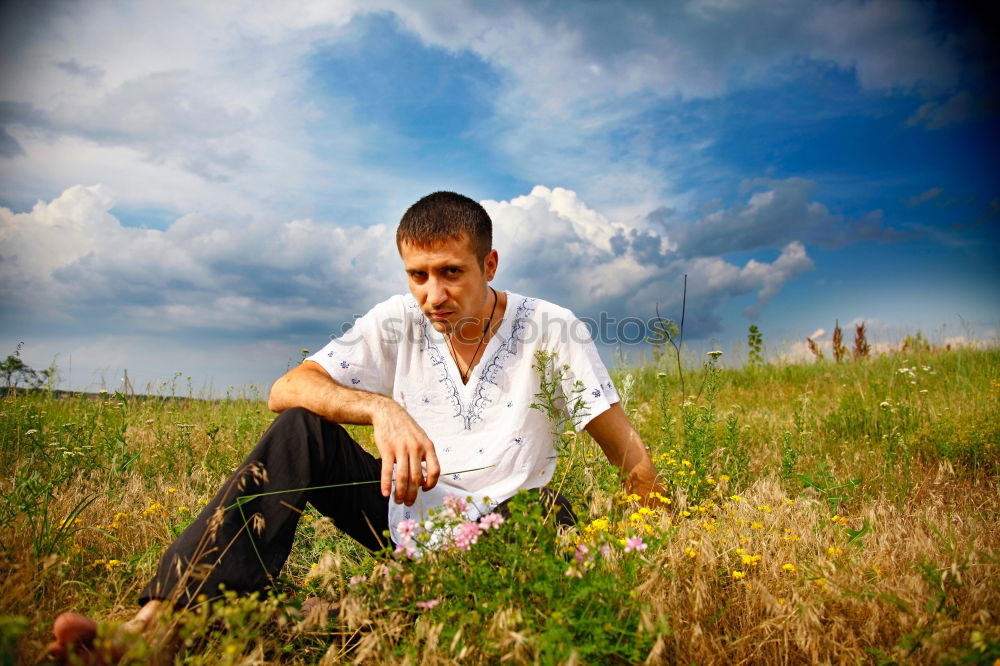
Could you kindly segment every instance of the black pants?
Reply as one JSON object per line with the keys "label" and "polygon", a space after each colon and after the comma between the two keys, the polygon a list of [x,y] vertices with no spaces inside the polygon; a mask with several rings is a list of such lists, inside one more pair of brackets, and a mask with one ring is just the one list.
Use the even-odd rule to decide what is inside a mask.
{"label": "black pants", "polygon": [[[307,502],[333,521],[336,526],[373,552],[386,545],[388,501],[380,492],[381,463],[352,439],[344,428],[302,408],[284,411],[270,426],[246,460],[199,515],[163,554],[156,575],[139,596],[140,605],[152,599],[168,599],[179,607],[190,605],[200,594],[215,598],[220,584],[241,594],[265,590],[279,573],[290,552],[298,520]],[[545,487],[539,491],[541,500],[553,508],[559,524],[572,525],[577,520],[567,499]],[[357,484],[332,488],[315,487],[347,483]],[[496,510],[506,514],[506,501]],[[246,500],[239,499],[263,493],[272,493]]]}

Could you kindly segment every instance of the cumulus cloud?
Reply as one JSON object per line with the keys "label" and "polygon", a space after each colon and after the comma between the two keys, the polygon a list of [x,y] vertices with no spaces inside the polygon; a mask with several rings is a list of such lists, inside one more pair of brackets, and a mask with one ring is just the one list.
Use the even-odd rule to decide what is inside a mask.
{"label": "cumulus cloud", "polygon": [[602,310],[614,316],[652,316],[658,303],[664,313],[679,308],[681,296],[680,286],[683,275],[689,275],[689,303],[697,303],[702,312],[690,313],[693,334],[710,334],[719,326],[716,310],[734,297],[756,293],[756,302],[745,311],[753,318],[786,283],[814,267],[802,243],[791,242],[781,246],[780,256],[770,263],[751,259],[741,267],[717,257],[687,257],[676,252],[676,247],[652,230],[612,221],[586,206],[573,191],[536,186],[530,194],[504,202],[483,202],[494,221],[495,243],[501,255],[501,282],[512,280],[511,288],[522,293],[536,293],[591,316]]}
{"label": "cumulus cloud", "polygon": [[[224,218],[193,214],[181,217],[165,230],[124,227],[112,213],[116,200],[108,187],[75,185],[50,202],[40,202],[23,214],[0,207],[0,305],[9,321],[59,321],[85,328],[96,335],[134,331],[166,336],[211,328],[220,335],[309,338],[331,333],[382,298],[406,290],[391,225],[352,227],[321,223],[312,219]],[[506,201],[483,202],[494,220],[495,242],[502,260],[497,286],[559,302],[585,316],[651,316],[657,303],[666,310],[679,304],[680,275],[689,274],[692,335],[718,326],[717,310],[734,297],[755,293],[756,300],[746,313],[755,317],[786,283],[813,267],[802,243],[787,243],[773,262],[750,260],[740,267],[717,257],[685,258],[652,232],[610,220],[567,189],[536,186],[529,194]],[[630,239],[624,250],[619,239]]]}
{"label": "cumulus cloud", "polygon": [[164,231],[125,227],[109,212],[116,203],[109,189],[99,186],[74,186],[49,203],[39,202],[31,211],[17,214],[0,207],[0,304],[15,315],[86,321],[96,332],[122,326],[161,333],[179,329],[212,328],[235,331],[280,331],[292,324],[312,330],[331,328],[337,321],[348,321],[360,303],[371,303],[393,292],[388,277],[398,263],[391,233],[383,224],[366,227],[333,226],[308,219],[282,220],[268,217],[244,219],[184,215]]}
{"label": "cumulus cloud", "polygon": [[812,199],[815,182],[798,178],[781,180],[761,179],[748,182],[746,187],[759,190],[752,193],[746,202],[727,209],[716,210],[690,223],[683,220],[669,219],[659,225],[664,235],[681,255],[689,257],[709,256],[778,246],[797,241],[833,248],[860,241],[894,242],[912,238],[912,234],[883,225],[881,211],[874,211],[856,220],[849,220],[830,212],[826,205]]}

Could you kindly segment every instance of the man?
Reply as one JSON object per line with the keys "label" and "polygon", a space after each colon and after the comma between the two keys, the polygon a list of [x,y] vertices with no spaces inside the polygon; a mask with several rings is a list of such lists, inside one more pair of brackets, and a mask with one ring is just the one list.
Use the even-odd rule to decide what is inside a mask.
{"label": "man", "polygon": [[[661,489],[646,449],[621,407],[613,385],[584,327],[569,311],[541,300],[499,291],[490,286],[499,264],[489,216],[477,202],[453,192],[436,192],[418,201],[404,214],[397,231],[397,246],[407,274],[409,293],[378,304],[343,335],[277,380],[270,391],[268,407],[280,414],[242,466],[196,520],[165,553],[156,576],[140,595],[141,610],[122,630],[134,633],[150,630],[165,605],[187,606],[201,594],[214,595],[220,585],[244,593],[266,589],[287,559],[299,515],[308,501],[342,530],[373,551],[383,546],[385,531],[398,543],[400,521],[420,518],[450,495],[471,499],[467,514],[471,520],[500,507],[520,489],[536,489],[566,523],[575,520],[564,498],[544,486],[553,478],[556,454],[548,415],[532,405],[539,390],[536,351],[550,352],[560,373],[562,396],[574,402],[573,426],[588,431],[624,475],[626,488],[644,498]],[[57,619],[51,655],[65,655],[68,642],[92,644],[97,625],[80,615],[64,614]],[[378,460],[350,438],[342,424],[371,424]],[[254,497],[233,511],[238,496],[277,493]]]}

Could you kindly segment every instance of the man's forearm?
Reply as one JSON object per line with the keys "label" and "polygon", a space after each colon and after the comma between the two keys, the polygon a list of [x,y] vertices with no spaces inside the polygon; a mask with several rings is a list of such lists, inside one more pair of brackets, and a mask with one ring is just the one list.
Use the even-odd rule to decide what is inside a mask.
{"label": "man's forearm", "polygon": [[643,502],[648,502],[650,492],[662,492],[662,488],[658,481],[656,471],[641,438],[629,421],[619,403],[615,403],[611,408],[591,421],[585,428],[599,444],[610,462],[622,470],[626,492],[639,494]]}
{"label": "man's forearm", "polygon": [[323,368],[314,362],[306,361],[279,378],[272,386],[268,401],[268,408],[276,413],[300,406],[333,422],[343,424],[372,425],[378,412],[398,405],[388,397],[344,386],[334,381]]}

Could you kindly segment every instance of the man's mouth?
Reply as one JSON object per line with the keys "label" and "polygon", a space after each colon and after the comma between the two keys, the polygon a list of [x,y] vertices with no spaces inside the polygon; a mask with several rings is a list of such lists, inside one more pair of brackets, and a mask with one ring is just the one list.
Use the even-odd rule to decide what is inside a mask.
{"label": "man's mouth", "polygon": [[453,313],[449,311],[440,311],[438,312],[433,312],[427,313],[427,316],[432,319],[445,319]]}

